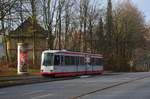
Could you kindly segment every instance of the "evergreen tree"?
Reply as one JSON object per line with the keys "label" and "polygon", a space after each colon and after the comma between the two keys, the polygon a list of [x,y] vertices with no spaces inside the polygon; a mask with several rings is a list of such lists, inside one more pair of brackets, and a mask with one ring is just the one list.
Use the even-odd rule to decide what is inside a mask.
{"label": "evergreen tree", "polygon": [[104,55],[106,59],[108,62],[107,61],[108,65],[107,63],[108,69],[112,69],[113,59],[113,21],[112,8],[112,4],[111,0],[108,0],[107,12],[106,17],[106,23],[105,27],[106,31],[105,39],[105,43],[104,47],[105,45],[105,50]]}
{"label": "evergreen tree", "polygon": [[104,45],[103,47],[104,39],[104,29],[102,17],[100,17],[97,29],[96,30],[96,35],[97,39],[96,42],[96,46],[97,52],[102,54],[104,51]]}

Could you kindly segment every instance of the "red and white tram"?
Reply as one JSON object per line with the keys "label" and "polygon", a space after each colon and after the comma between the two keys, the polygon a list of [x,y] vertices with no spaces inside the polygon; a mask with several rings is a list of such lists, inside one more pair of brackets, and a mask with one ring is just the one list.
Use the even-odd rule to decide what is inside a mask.
{"label": "red and white tram", "polygon": [[78,52],[74,52],[62,50],[45,50],[47,51],[43,51],[42,55],[41,64],[41,74],[44,76],[50,76],[54,77],[65,76],[75,76],[87,74],[101,74],[103,72],[102,55],[98,54],[94,54]]}

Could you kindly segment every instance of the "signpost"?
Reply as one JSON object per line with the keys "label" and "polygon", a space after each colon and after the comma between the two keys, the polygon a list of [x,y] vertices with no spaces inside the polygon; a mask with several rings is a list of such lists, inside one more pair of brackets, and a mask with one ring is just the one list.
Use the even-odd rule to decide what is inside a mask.
{"label": "signpost", "polygon": [[28,45],[24,43],[18,43],[18,60],[17,73],[20,75],[28,74]]}

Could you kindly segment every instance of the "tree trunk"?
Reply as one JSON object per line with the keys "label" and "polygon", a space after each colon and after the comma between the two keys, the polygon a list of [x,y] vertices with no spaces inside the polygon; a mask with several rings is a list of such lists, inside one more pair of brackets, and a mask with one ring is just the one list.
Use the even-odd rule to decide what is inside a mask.
{"label": "tree trunk", "polygon": [[33,31],[33,65],[35,65],[36,61],[36,37],[35,33],[36,31],[35,30],[36,28],[35,27],[36,17],[36,13],[35,0],[31,0],[31,4],[32,12],[32,17]]}

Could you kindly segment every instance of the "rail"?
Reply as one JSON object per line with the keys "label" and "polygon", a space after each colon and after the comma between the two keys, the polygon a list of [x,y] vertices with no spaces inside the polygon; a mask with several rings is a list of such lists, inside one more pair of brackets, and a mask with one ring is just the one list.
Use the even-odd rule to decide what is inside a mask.
{"label": "rail", "polygon": [[88,92],[86,92],[77,96],[72,97],[71,99],[79,99],[85,96],[99,92],[109,89],[115,87],[123,85],[136,81],[148,78],[150,78],[150,75],[147,76],[139,77],[126,81],[117,83],[103,88],[99,88],[99,89]]}

